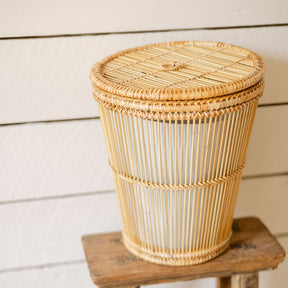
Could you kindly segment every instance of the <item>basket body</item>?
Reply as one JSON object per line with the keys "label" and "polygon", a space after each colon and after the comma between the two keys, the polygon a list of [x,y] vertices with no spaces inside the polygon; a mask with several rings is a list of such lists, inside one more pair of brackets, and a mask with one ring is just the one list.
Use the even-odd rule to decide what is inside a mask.
{"label": "basket body", "polygon": [[243,167],[245,162],[248,142],[258,101],[256,100],[236,108],[231,112],[208,118],[185,120],[149,120],[109,110],[99,103],[99,108],[109,152],[110,164],[113,170],[115,182],[123,220],[123,238],[125,246],[134,254],[146,260],[156,263],[176,266],[201,263],[214,257],[225,250],[229,244],[233,214]]}
{"label": "basket body", "polygon": [[[196,264],[207,261],[222,253],[229,245],[232,232],[231,227],[242,171],[245,164],[247,148],[258,101],[263,91],[263,81],[261,80],[242,91],[221,96],[194,100],[176,99],[155,101],[151,99],[133,99],[109,91],[104,91],[98,87],[94,90],[94,96],[97,101],[109,155],[109,162],[112,169],[123,222],[123,242],[129,251],[146,260],[160,264],[176,266]],[[236,64],[241,71],[248,68],[239,65],[240,60]],[[226,70],[232,75],[234,71]],[[225,67],[229,68],[225,59]],[[125,63],[125,70],[129,66]],[[220,92],[215,89],[214,94]]]}

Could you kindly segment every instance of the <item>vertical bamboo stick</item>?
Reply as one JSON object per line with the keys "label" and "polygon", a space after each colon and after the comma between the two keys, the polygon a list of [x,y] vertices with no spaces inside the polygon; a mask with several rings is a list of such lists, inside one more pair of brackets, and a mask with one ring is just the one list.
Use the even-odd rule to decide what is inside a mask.
{"label": "vertical bamboo stick", "polygon": [[123,224],[123,239],[126,246],[131,252],[147,260],[162,264],[175,265],[187,265],[206,261],[223,251],[229,243],[233,214],[250,136],[259,97],[262,95],[264,66],[260,57],[248,50],[231,45],[215,42],[187,41],[189,42],[162,43],[116,53],[113,57],[108,57],[93,68],[91,74],[95,98],[98,102],[100,116],[120,207]]}

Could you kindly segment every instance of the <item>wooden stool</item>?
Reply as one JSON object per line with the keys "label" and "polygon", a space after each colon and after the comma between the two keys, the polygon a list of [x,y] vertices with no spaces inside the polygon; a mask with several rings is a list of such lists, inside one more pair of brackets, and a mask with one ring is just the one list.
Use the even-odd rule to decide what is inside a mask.
{"label": "wooden stool", "polygon": [[285,251],[260,220],[254,217],[234,219],[232,241],[228,250],[213,260],[197,265],[177,267],[167,266],[154,264],[145,261],[131,254],[124,246],[121,241],[121,233],[119,232],[83,236],[82,240],[90,272],[93,282],[101,288],[118,288],[139,287],[143,285],[191,280],[208,277],[218,277],[218,288],[254,288],[258,287],[258,271],[277,268],[278,264],[284,260],[285,256]]}

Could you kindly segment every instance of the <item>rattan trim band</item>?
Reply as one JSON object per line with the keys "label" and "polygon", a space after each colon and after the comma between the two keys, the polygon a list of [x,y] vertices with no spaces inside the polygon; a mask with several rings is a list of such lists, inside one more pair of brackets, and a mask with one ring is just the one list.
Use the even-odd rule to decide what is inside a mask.
{"label": "rattan trim band", "polygon": [[243,164],[237,169],[229,173],[228,175],[209,180],[202,181],[190,184],[165,184],[155,183],[139,179],[139,178],[131,176],[124,172],[118,171],[117,171],[111,164],[109,160],[109,164],[114,174],[118,177],[130,183],[140,185],[151,189],[164,190],[175,191],[184,190],[188,190],[200,188],[204,188],[224,183],[241,174],[243,169],[245,165],[245,163],[241,163]]}
{"label": "rattan trim band", "polygon": [[180,101],[157,101],[137,100],[107,93],[96,88],[93,89],[93,94],[95,99],[99,102],[106,106],[117,107],[120,109],[120,107],[124,110],[129,109],[134,110],[145,111],[149,111],[157,113],[177,113],[177,112],[182,113],[205,112],[228,108],[239,105],[248,101],[260,95],[261,97],[264,87],[264,81],[262,78],[258,83],[246,90],[226,96],[209,99],[200,100]]}
{"label": "rattan trim band", "polygon": [[230,243],[232,235],[232,229],[228,236],[225,240],[209,249],[201,250],[196,252],[179,254],[169,254],[169,252],[165,253],[153,252],[131,241],[126,235],[124,231],[122,231],[122,236],[123,242],[125,246],[130,252],[139,257],[145,260],[150,261],[157,264],[169,265],[174,266],[180,266],[196,264],[202,263],[207,261],[217,256],[226,250]]}
{"label": "rattan trim band", "polygon": [[[125,103],[122,107],[119,103],[119,106],[110,103],[106,101],[105,96],[102,95],[99,99],[94,93],[95,100],[102,105],[107,109],[116,112],[141,118],[151,120],[193,120],[206,118],[219,116],[224,114],[233,112],[252,104],[254,102],[259,100],[263,93],[263,91],[260,92],[258,91],[257,95],[253,98],[249,100],[238,105],[221,108],[219,109],[203,111],[189,111],[189,106],[181,112],[173,111],[173,104],[170,108],[170,112],[159,112],[161,111],[154,112],[153,108],[156,106],[150,104],[150,107],[148,102],[145,110],[147,111],[134,109],[133,104],[129,107],[129,105],[126,106]],[[192,104],[190,107],[193,107]]]}

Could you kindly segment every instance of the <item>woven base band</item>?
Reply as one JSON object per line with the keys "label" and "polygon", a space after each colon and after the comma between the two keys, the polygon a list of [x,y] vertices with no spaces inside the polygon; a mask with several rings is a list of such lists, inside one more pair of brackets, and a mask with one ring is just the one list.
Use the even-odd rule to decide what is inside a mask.
{"label": "woven base band", "polygon": [[133,254],[143,259],[144,260],[158,264],[166,265],[171,266],[184,266],[188,265],[199,264],[210,260],[216,257],[225,251],[229,246],[232,234],[232,230],[226,239],[222,242],[209,249],[203,250],[198,251],[193,253],[173,254],[154,252],[145,248],[144,248],[137,244],[133,242],[127,237],[122,230],[122,236],[123,242],[126,248]]}

